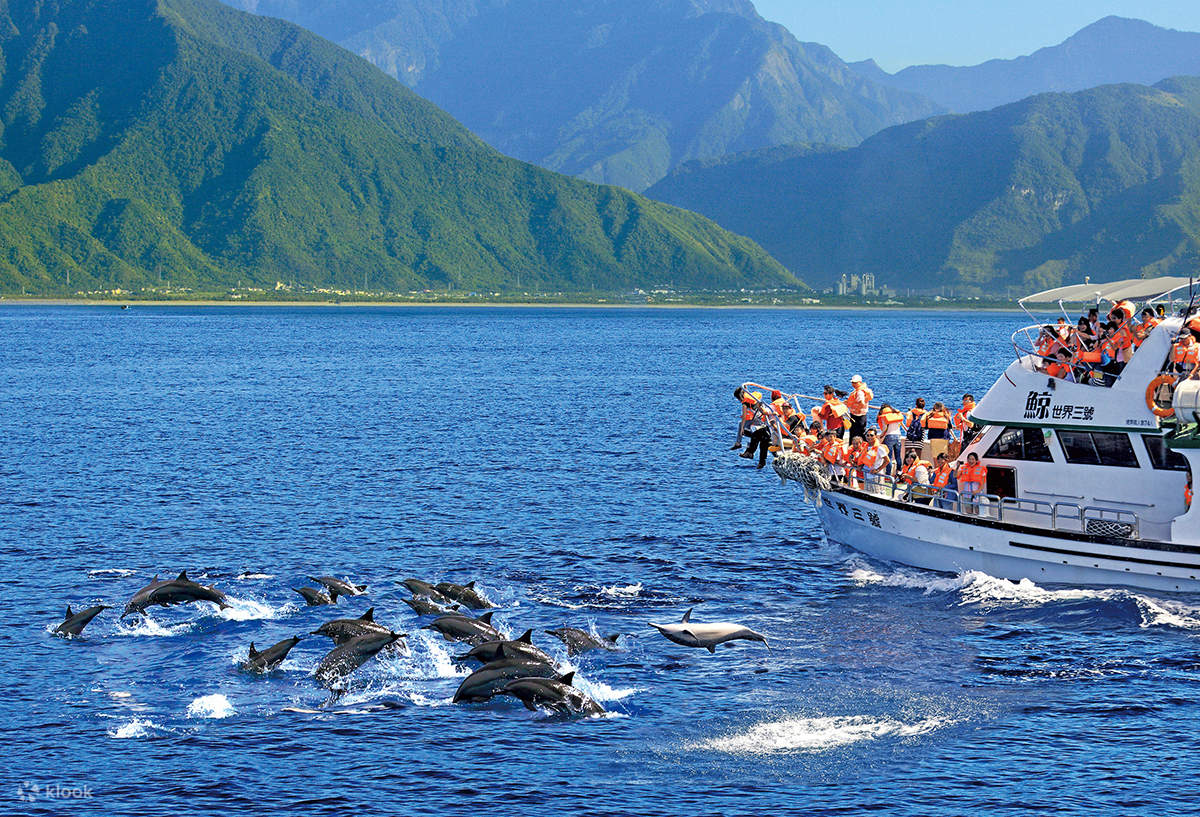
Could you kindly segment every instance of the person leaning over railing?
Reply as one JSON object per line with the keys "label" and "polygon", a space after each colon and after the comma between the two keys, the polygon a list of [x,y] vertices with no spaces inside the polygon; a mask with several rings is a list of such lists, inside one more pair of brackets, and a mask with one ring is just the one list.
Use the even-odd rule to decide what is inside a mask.
{"label": "person leaning over railing", "polygon": [[754,397],[752,393],[746,393],[740,385],[734,389],[734,397],[740,407],[740,421],[738,425],[736,441],[730,450],[739,450],[742,446],[742,438],[750,433],[750,426],[756,417],[754,407],[758,399],[761,399],[761,393],[756,393],[758,397]]}

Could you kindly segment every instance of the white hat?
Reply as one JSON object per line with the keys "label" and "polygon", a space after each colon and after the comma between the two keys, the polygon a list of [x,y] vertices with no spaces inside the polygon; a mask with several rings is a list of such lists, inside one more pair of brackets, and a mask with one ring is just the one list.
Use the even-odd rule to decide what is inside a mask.
{"label": "white hat", "polygon": [[863,381],[862,376],[855,374],[851,379],[850,383],[859,383]]}

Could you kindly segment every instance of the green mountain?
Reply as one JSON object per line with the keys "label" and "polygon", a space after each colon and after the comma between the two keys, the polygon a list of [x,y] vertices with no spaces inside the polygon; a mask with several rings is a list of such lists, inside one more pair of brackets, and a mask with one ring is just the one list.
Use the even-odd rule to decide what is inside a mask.
{"label": "green mountain", "polygon": [[169,283],[200,288],[283,282],[356,289],[367,273],[372,289],[455,288],[513,289],[618,290],[672,279],[679,288],[798,286],[799,282],[751,241],[729,234],[702,217],[613,188],[588,184],[498,155],[443,112],[365,61],[289,23],[247,15],[209,0],[48,0],[16,3],[0,1],[0,292],[56,293]]}
{"label": "green mountain", "polygon": [[888,75],[870,59],[850,66],[872,81],[931,98],[952,111],[962,113],[985,110],[1044,92],[1072,92],[1107,84],[1127,83],[1152,84],[1173,76],[1200,74],[1200,34],[1162,28],[1141,20],[1109,16],[1087,26],[1061,43],[1014,59],[993,59],[975,66],[917,65]]}
{"label": "green mountain", "polygon": [[243,8],[292,20],[364,56],[440,106],[502,152],[560,172],[641,191],[683,161],[799,141],[855,144],[882,128],[945,111],[927,99],[871,81],[851,69],[824,45],[800,42],[783,27],[763,20],[748,0],[355,0],[230,0]]}
{"label": "green mountain", "polygon": [[1155,274],[1194,274],[1200,258],[1200,78],[1175,78],[1151,87],[1131,85],[1108,86],[1072,94],[1046,94],[983,113],[940,117],[887,129],[856,148],[830,152],[805,149],[792,155],[731,157],[723,162],[686,164],[650,190],[649,195],[705,213],[730,229],[755,237],[791,270],[815,284],[827,284],[843,273],[874,273],[879,282],[927,291],[951,285],[963,292],[993,291],[1006,286],[1028,290],[1081,279],[1106,280]]}

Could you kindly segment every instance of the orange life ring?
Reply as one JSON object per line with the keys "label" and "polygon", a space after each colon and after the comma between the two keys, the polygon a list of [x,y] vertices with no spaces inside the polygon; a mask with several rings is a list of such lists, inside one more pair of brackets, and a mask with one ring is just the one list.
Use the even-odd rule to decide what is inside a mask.
{"label": "orange life ring", "polygon": [[1164,418],[1169,417],[1174,415],[1174,408],[1169,405],[1165,408],[1159,406],[1155,399],[1156,393],[1161,386],[1168,385],[1174,386],[1176,382],[1176,377],[1168,374],[1161,374],[1149,382],[1145,394],[1145,398],[1147,406],[1157,417]]}

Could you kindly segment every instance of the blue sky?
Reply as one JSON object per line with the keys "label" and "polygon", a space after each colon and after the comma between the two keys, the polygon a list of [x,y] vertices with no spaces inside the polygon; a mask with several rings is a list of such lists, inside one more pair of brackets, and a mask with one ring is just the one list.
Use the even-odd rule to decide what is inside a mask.
{"label": "blue sky", "polygon": [[1200,32],[1200,3],[1195,0],[1113,0],[1109,2],[1046,0],[841,0],[754,0],[761,16],[786,25],[799,40],[825,43],[847,62],[873,57],[885,70],[894,71],[911,64],[942,63],[965,66],[993,58],[1009,58],[1029,53],[1040,47],[1059,43],[1077,30],[1105,16],[1114,15],[1142,19],[1163,27]]}

